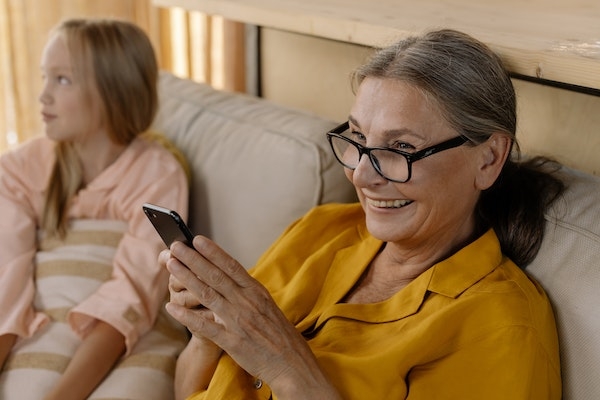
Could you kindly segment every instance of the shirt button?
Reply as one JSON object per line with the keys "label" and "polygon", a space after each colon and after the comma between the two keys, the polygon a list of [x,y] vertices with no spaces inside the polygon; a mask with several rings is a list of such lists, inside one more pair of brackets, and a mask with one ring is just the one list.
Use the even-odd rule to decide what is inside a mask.
{"label": "shirt button", "polygon": [[257,390],[261,388],[263,384],[262,380],[260,379],[255,379],[254,384],[254,388]]}

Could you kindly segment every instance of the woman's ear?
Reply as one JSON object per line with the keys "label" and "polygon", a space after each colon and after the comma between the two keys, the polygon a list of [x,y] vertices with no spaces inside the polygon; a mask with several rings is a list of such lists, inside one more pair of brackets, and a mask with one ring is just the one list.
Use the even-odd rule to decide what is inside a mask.
{"label": "woman's ear", "polygon": [[487,189],[492,186],[498,177],[510,153],[512,146],[512,140],[507,134],[495,133],[489,137],[487,141],[479,145],[480,149],[479,155],[478,168],[475,184],[478,189],[483,190]]}

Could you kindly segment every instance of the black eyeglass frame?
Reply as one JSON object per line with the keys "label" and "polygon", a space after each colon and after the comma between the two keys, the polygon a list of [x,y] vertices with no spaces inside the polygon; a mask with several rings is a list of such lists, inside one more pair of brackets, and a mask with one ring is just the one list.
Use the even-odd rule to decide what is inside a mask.
{"label": "black eyeglass frame", "polygon": [[[400,183],[406,183],[411,179],[412,173],[412,163],[442,151],[458,147],[470,141],[470,140],[463,136],[458,136],[421,150],[414,153],[410,153],[395,149],[384,147],[366,147],[340,134],[349,129],[349,122],[346,121],[325,134],[326,135],[334,155],[340,164],[349,169],[353,170],[357,167],[352,167],[344,163],[338,156],[333,145],[332,138],[335,137],[343,140],[356,147],[359,153],[359,162],[363,155],[367,155],[372,165],[378,174],[389,181]],[[370,153],[375,150],[383,150],[392,152],[402,156],[407,160],[408,175],[406,180],[402,180],[392,179],[386,176],[381,170],[375,157]]]}

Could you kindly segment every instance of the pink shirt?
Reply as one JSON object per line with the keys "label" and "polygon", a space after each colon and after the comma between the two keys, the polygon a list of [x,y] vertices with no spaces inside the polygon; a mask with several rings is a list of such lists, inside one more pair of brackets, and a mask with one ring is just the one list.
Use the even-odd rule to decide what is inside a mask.
{"label": "pink shirt", "polygon": [[[70,311],[68,321],[73,329],[83,337],[96,320],[102,320],[112,325],[125,336],[128,352],[141,336],[151,328],[167,294],[168,272],[158,265],[157,258],[164,245],[142,211],[142,203],[148,202],[177,210],[183,218],[187,218],[189,188],[187,178],[179,162],[159,144],[139,138],[132,142],[116,161],[75,196],[68,217],[75,219],[100,219],[124,221],[129,226],[118,246],[113,262],[112,277],[101,285],[98,290]],[[44,136],[29,141],[0,157],[0,335],[10,333],[28,338],[49,320],[46,315],[35,310],[32,305],[36,287],[33,277],[37,230],[40,224],[44,202],[45,191],[54,160],[54,143]],[[137,318],[131,318],[132,312]]]}

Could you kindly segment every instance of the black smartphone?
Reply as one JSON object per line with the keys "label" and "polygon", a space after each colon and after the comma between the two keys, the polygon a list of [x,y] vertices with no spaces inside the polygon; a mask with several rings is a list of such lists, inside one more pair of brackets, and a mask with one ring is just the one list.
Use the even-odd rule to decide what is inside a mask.
{"label": "black smartphone", "polygon": [[176,211],[149,203],[144,203],[142,207],[144,212],[162,239],[168,248],[175,241],[180,241],[193,248],[192,242],[194,236],[181,217]]}

